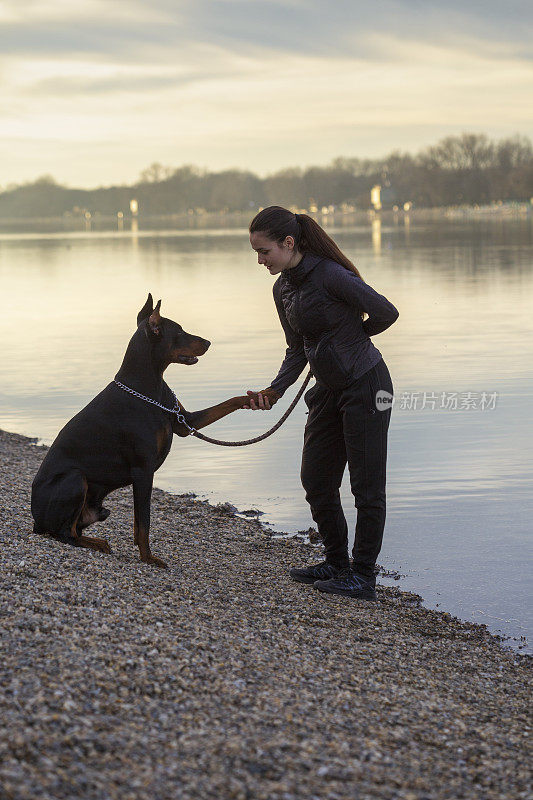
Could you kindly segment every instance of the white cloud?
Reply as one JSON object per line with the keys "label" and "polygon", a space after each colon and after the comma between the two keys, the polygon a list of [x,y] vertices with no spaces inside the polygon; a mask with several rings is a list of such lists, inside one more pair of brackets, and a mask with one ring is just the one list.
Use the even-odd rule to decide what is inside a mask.
{"label": "white cloud", "polygon": [[[157,2],[154,11],[144,2],[120,2],[110,5],[94,0],[73,4],[57,0],[28,3],[31,21],[24,23],[14,3],[4,4],[4,14],[11,14],[21,43],[0,59],[3,82],[3,113],[0,123],[0,155],[4,162],[2,182],[30,179],[41,173],[53,173],[60,181],[90,185],[131,180],[153,159],[176,166],[190,161],[213,169],[240,165],[262,174],[290,164],[323,163],[339,155],[376,156],[398,147],[413,150],[451,132],[480,129],[492,135],[533,134],[532,104],[528,102],[533,75],[531,62],[515,54],[511,41],[489,42],[464,31],[451,43],[440,35],[401,34],[369,25],[364,14],[359,27],[344,26],[342,47],[327,56],[321,48],[287,47],[256,21],[257,46],[232,46],[228,33],[217,34],[217,22],[224,32],[228,27],[224,14],[236,14],[236,0],[209,3],[213,20],[202,27],[204,4]],[[238,9],[253,29],[254,9],[268,16],[270,6],[258,0]],[[43,39],[31,55],[28,51],[42,21],[58,23],[43,29]],[[298,2],[270,4],[275,9],[305,15]],[[398,17],[401,3],[388,3]]]}
{"label": "white cloud", "polygon": [[[0,10],[0,21],[19,23],[25,26],[51,22],[63,22],[67,21],[78,24],[84,21],[92,21],[98,19],[105,19],[111,23],[123,20],[131,20],[132,16],[138,18],[153,19],[157,12],[151,4],[133,0],[116,0],[112,4],[105,0],[80,0],[76,2],[69,0],[25,0],[21,4],[20,0],[3,0]],[[178,1],[174,7],[178,9]]]}

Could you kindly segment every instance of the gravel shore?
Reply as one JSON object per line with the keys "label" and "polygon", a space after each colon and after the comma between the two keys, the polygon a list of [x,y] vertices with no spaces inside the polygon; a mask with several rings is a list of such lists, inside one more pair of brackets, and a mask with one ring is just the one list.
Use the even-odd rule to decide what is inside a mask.
{"label": "gravel shore", "polygon": [[110,541],[112,555],[74,548],[31,533],[30,485],[46,449],[19,435],[0,432],[0,449],[4,476],[0,493],[1,592],[0,737],[0,800],[79,798],[83,800],[304,800],[475,800],[531,799],[529,682],[531,659],[507,650],[486,629],[419,606],[416,596],[378,586],[378,604],[326,595],[288,580],[287,568],[320,560],[320,550],[293,539],[274,538],[257,520],[237,518],[229,508],[155,490],[152,505],[152,552],[169,563],[168,571],[141,564],[133,542],[131,489],[117,492],[106,500],[112,516],[91,530]]}

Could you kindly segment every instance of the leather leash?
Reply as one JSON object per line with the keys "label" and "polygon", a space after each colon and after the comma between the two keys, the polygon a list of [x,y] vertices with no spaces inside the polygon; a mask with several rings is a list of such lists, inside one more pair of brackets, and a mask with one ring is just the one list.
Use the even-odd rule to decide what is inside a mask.
{"label": "leather leash", "polygon": [[206,442],[221,446],[228,446],[233,447],[250,445],[261,441],[267,438],[280,428],[294,409],[305,390],[310,380],[313,376],[311,371],[309,371],[300,389],[289,407],[277,423],[273,427],[263,434],[254,438],[235,442],[231,442],[220,440],[206,436],[188,424],[185,419],[175,395],[174,394],[175,407],[172,409],[166,407],[156,401],[141,394],[121,383],[115,379],[117,386],[125,391],[170,413],[176,414],[179,423],[185,425],[189,431],[191,435]]}

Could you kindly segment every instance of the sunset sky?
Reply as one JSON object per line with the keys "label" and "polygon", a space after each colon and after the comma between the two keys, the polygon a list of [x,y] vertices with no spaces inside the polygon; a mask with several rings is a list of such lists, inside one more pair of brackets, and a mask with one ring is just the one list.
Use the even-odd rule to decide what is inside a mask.
{"label": "sunset sky", "polygon": [[532,3],[528,0],[470,0],[362,2],[358,0],[82,0],[6,0],[0,4],[0,73],[2,84],[2,112],[0,118],[0,188],[47,174],[68,185],[89,187],[136,181],[140,172],[155,160],[173,167],[188,163],[215,170],[232,167],[247,168],[263,176],[282,167],[329,163],[334,157],[377,157],[397,148],[414,152],[444,136],[469,130],[498,138],[518,133],[533,137]]}

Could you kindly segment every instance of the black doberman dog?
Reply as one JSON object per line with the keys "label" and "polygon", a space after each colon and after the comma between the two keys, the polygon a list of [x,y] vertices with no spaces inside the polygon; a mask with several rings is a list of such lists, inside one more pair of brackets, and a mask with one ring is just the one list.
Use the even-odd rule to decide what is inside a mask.
{"label": "black doberman dog", "polygon": [[[171,448],[173,433],[186,437],[190,432],[173,414],[133,395],[112,382],[64,426],[51,446],[33,482],[31,508],[34,521],[34,532],[51,536],[62,542],[110,553],[111,549],[106,540],[83,535],[82,531],[94,522],[105,520],[110,512],[101,505],[108,494],[121,487],[133,484],[134,506],[134,542],[139,546],[141,561],[163,567],[166,563],[151,554],[149,543],[150,507],[154,473],[164,462]],[[174,395],[163,379],[163,373],[170,363],[193,364],[209,349],[210,341],[186,332],[176,322],[160,316],[160,300],[154,310],[152,297],[149,293],[147,301],[137,317],[137,330],[130,341],[121,367],[115,378],[122,384],[170,409],[174,408]],[[201,428],[246,405],[249,397],[232,397],[213,407],[191,413],[181,410],[190,427]]]}

